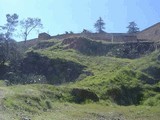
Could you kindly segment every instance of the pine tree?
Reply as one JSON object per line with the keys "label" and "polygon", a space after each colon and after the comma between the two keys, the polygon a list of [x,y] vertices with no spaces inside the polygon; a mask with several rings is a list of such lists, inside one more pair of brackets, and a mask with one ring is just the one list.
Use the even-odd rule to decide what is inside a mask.
{"label": "pine tree", "polygon": [[105,28],[105,26],[104,28],[105,24],[102,18],[100,16],[99,18],[94,25],[94,27],[95,27],[97,32],[99,33],[103,33]]}
{"label": "pine tree", "polygon": [[138,28],[136,23],[133,21],[131,22],[129,22],[129,26],[127,27],[128,29],[128,33],[130,33],[130,34],[139,32],[139,28]]}

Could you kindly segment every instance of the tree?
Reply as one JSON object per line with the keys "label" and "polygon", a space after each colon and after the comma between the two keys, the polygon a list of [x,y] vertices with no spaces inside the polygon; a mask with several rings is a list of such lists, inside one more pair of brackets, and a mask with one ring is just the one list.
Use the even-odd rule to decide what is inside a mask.
{"label": "tree", "polygon": [[18,24],[18,15],[14,13],[13,15],[7,14],[6,16],[7,20],[6,18],[7,23],[3,26],[0,26],[2,32],[0,34],[0,65],[4,65],[5,62],[11,58],[12,53],[14,53],[14,50],[12,48],[13,39],[11,38],[13,34],[13,33],[16,29],[16,27]]}
{"label": "tree", "polygon": [[70,34],[74,34],[74,32],[72,31],[70,31]]}
{"label": "tree", "polygon": [[68,31],[65,31],[65,34],[69,34]]}
{"label": "tree", "polygon": [[100,16],[99,18],[94,25],[94,27],[95,27],[97,32],[99,33],[103,33],[105,31],[102,31],[106,28],[105,27],[104,28],[105,24],[102,18]]}
{"label": "tree", "polygon": [[24,39],[25,43],[27,40],[27,38],[31,31],[38,29],[38,28],[42,28],[43,26],[41,22],[41,19],[37,18],[28,18],[26,19],[25,19],[21,21],[20,20],[20,24],[22,28],[22,35]]}
{"label": "tree", "polygon": [[19,21],[18,20],[19,15],[18,17],[18,15],[14,13],[13,15],[8,14],[6,15],[7,21],[6,19],[7,23],[3,26],[1,26],[2,30],[4,31],[4,35],[3,35],[6,40],[12,39],[11,38],[11,37],[13,33],[16,29],[16,25],[17,26]]}
{"label": "tree", "polygon": [[4,39],[3,40],[3,36],[1,36],[0,41],[0,66],[4,65],[4,64],[7,59],[7,52],[6,47],[7,49],[6,44],[6,43]]}
{"label": "tree", "polygon": [[128,33],[130,33],[130,34],[139,32],[139,28],[138,28],[136,23],[133,21],[131,22],[129,22],[129,26],[127,27],[128,29]]}

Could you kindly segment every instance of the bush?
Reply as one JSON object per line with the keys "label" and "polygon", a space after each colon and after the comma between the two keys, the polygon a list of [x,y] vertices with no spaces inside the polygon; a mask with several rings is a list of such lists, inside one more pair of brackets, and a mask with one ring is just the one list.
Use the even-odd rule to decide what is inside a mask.
{"label": "bush", "polygon": [[47,101],[45,102],[48,109],[52,109],[52,105],[50,101]]}
{"label": "bush", "polygon": [[142,101],[143,95],[143,89],[142,85],[143,86],[141,81],[136,78],[137,77],[137,73],[133,71],[128,69],[124,69],[124,70],[119,71],[115,77],[109,81],[108,86],[106,93],[107,97],[108,95],[110,99],[116,103],[120,105],[131,105],[136,104],[134,105],[140,104],[141,99]]}
{"label": "bush", "polygon": [[160,106],[160,94],[158,94],[153,97],[149,97],[146,101],[145,100],[143,104],[145,105],[154,106]]}
{"label": "bush", "polygon": [[117,86],[110,88],[107,90],[107,94],[111,99],[111,100],[120,105],[131,105],[135,104],[136,105],[140,104],[140,102],[142,99],[143,94],[142,93],[142,88],[139,86],[127,86],[123,85],[121,86]]}

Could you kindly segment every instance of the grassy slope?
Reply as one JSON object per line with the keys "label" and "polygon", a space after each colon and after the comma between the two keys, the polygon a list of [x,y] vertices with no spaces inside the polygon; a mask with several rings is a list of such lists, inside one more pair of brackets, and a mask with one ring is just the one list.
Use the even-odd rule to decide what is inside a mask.
{"label": "grassy slope", "polygon": [[[157,79],[155,78],[157,77],[159,82],[160,77],[159,76],[159,55],[160,57],[159,51],[153,53],[142,58],[133,60],[127,59],[122,59],[104,56],[86,56],[74,50],[70,49],[66,50],[62,49],[65,47],[60,44],[62,42],[58,42],[58,44],[52,47],[42,50],[36,51],[43,55],[47,56],[52,59],[59,58],[70,60],[84,65],[87,66],[87,70],[93,73],[93,76],[86,77],[86,76],[81,75],[79,79],[81,80],[69,85],[67,83],[67,86],[74,87],[80,87],[87,88],[95,92],[101,98],[105,98],[106,92],[109,88],[109,90],[115,87],[117,90],[117,87],[121,89],[123,92],[122,87],[125,87],[125,90],[131,90],[130,92],[132,93],[132,90],[136,89],[143,89],[140,91],[136,91],[141,93],[142,95],[143,93],[144,100],[148,98],[156,97],[156,100],[148,100],[151,101],[156,101],[159,99],[159,92],[152,90],[158,88],[159,90],[159,84],[153,85],[146,84],[152,82]],[[147,72],[143,71],[151,67],[152,68],[152,66],[156,66],[156,69],[149,69],[148,71],[150,72]],[[156,70],[156,71],[158,75],[154,75],[156,74],[151,72],[154,70]],[[126,94],[130,94],[131,93],[124,93]],[[156,105],[160,103],[158,102],[157,102]],[[133,97],[134,100],[134,94],[132,97]]]}
{"label": "grassy slope", "polygon": [[[80,88],[86,88],[91,90],[95,92],[98,96],[102,98],[108,88],[108,83],[116,78],[120,78],[122,83],[127,84],[127,80],[130,79],[133,81],[137,82],[138,77],[133,76],[129,77],[130,75],[130,71],[127,76],[126,74],[121,74],[124,70],[131,71],[131,70],[137,73],[141,74],[142,70],[146,68],[151,65],[158,65],[157,59],[158,53],[154,53],[150,56],[135,60],[123,59],[109,57],[103,56],[86,56],[81,54],[74,50],[62,50],[63,48],[60,43],[56,41],[57,44],[51,47],[41,50],[35,50],[42,55],[47,56],[52,59],[59,58],[70,60],[87,66],[86,70],[92,72],[93,76],[86,77],[85,75],[81,75],[78,81],[74,83],[65,84],[60,86],[44,85],[19,85],[15,86],[5,87],[3,82],[0,82],[0,89],[4,92],[5,96],[2,100],[3,111],[0,112],[6,120],[11,119],[19,119],[26,116],[35,120],[44,119],[50,120],[55,119],[59,120],[64,119],[64,120],[77,119],[89,119],[93,120],[100,119],[104,119],[108,120],[110,119],[117,118],[131,120],[149,120],[151,119],[158,120],[160,116],[160,111],[158,106],[151,107],[147,106],[132,106],[124,107],[118,106],[108,101],[101,100],[100,102],[96,103],[89,102],[88,104],[84,104],[80,105],[68,102],[72,96],[71,97],[69,93],[71,88],[79,87]],[[147,98],[149,94],[147,92],[151,92],[155,97],[158,93],[151,90],[152,91],[147,91],[145,94]],[[135,79],[131,79],[131,77],[135,77]],[[148,75],[147,75],[149,77],[153,77]]]}
{"label": "grassy slope", "polygon": [[[45,49],[36,51],[39,53],[52,59],[59,58],[70,60],[84,65],[88,67],[87,68],[86,70],[92,72],[94,76],[85,77],[87,76],[82,75],[79,77],[80,81],[79,80],[75,83],[71,83],[68,85],[67,83],[67,86],[74,87],[86,88],[91,90],[95,92],[100,98],[104,98],[105,95],[107,90],[112,87],[117,87],[125,85],[125,87],[131,87],[126,90],[131,89],[131,91],[138,86],[140,86],[140,89],[144,89],[142,90],[142,94],[146,94],[145,98],[146,97],[149,97],[150,93],[149,94],[145,93],[146,89],[149,89],[144,87],[145,83],[147,87],[153,87],[151,84],[151,86],[146,84],[143,80],[143,79],[151,81],[155,79],[152,75],[148,74],[143,71],[151,66],[156,66],[160,68],[159,65],[159,59],[158,61],[159,52],[155,52],[148,56],[138,59],[133,60],[127,59],[123,59],[111,57],[103,56],[87,56],[80,53],[76,51],[71,49],[67,49],[63,50],[63,46],[61,46],[59,42],[58,44],[52,47]],[[160,94],[158,92],[154,92],[155,96],[156,95]]]}
{"label": "grassy slope", "polygon": [[[127,120],[152,120],[150,119],[158,120],[160,116],[159,111],[160,113],[159,107],[141,106],[127,106],[129,107],[122,106],[118,106],[114,104],[109,104],[109,105],[102,102],[96,103],[81,104],[81,105],[73,103],[66,102],[62,101],[67,99],[67,88],[63,87],[57,87],[50,85],[16,85],[18,86],[4,87],[0,87],[0,89],[4,91],[5,95],[5,99],[3,100],[3,104],[5,104],[3,111],[0,111],[1,117],[5,120],[14,120],[14,119],[18,120],[22,118],[23,117],[31,118],[33,120],[54,120],[52,119],[59,120],[72,120],[70,119],[76,120],[80,120],[84,119],[91,120],[103,119],[108,120],[114,119]],[[58,100],[56,100],[55,94],[57,94],[57,92],[60,93],[64,94],[64,99]],[[45,94],[44,91],[47,93],[49,94]]]}

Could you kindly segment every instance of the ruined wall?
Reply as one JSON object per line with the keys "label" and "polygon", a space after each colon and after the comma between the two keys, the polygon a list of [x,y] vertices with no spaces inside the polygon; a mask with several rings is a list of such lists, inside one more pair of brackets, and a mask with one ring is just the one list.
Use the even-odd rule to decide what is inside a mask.
{"label": "ruined wall", "polygon": [[51,38],[58,39],[64,39],[72,37],[84,37],[89,38],[95,40],[102,40],[111,41],[112,38],[111,34],[107,33],[77,33],[75,34],[65,34],[54,36]]}
{"label": "ruined wall", "polygon": [[110,42],[111,42],[112,38],[112,35],[108,33],[89,33],[87,34],[81,34],[85,37],[87,37],[94,40],[104,40]]}
{"label": "ruined wall", "polygon": [[140,39],[150,41],[159,41],[160,39],[160,23],[158,23],[144,30],[137,34],[137,38]]}
{"label": "ruined wall", "polygon": [[135,35],[131,35],[124,33],[79,33],[77,34],[66,34],[54,36],[51,38],[60,39],[64,39],[72,37],[84,37],[89,38],[95,40],[104,40],[110,42],[112,42],[113,39],[113,42],[128,42],[137,41],[137,37]]}
{"label": "ruined wall", "polygon": [[64,39],[72,37],[80,37],[80,34],[73,34],[67,33],[69,34],[64,34],[53,36],[51,37],[54,39]]}
{"label": "ruined wall", "polygon": [[137,36],[135,35],[124,33],[112,33],[112,41],[115,42],[137,42]]}
{"label": "ruined wall", "polygon": [[45,33],[40,33],[38,36],[38,40],[46,40],[51,39],[51,36],[48,34],[44,32]]}

